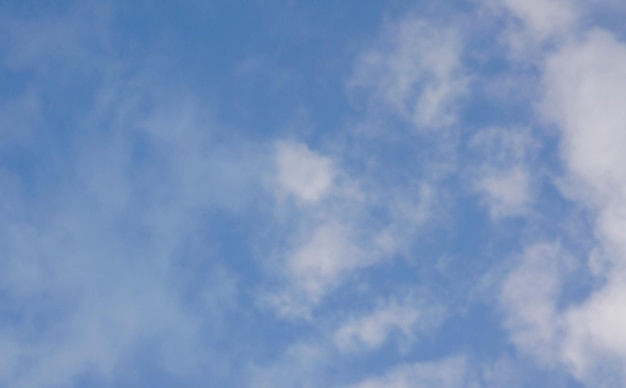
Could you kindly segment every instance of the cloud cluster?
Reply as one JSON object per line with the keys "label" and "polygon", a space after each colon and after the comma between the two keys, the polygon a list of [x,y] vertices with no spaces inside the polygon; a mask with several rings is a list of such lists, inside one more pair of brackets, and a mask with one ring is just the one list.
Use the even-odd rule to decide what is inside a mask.
{"label": "cloud cluster", "polygon": [[622,372],[626,353],[624,338],[617,328],[625,324],[623,312],[623,265],[626,254],[623,236],[624,226],[624,186],[626,179],[624,153],[626,116],[620,106],[626,85],[626,46],[617,36],[599,26],[581,30],[582,20],[572,17],[571,4],[566,2],[540,2],[547,7],[561,7],[560,13],[568,20],[549,29],[541,28],[541,20],[515,3],[505,2],[515,16],[531,29],[542,31],[545,35],[566,33],[569,38],[546,52],[540,63],[542,94],[538,112],[560,130],[560,152],[566,176],[563,193],[592,213],[594,249],[588,255],[587,269],[599,282],[582,301],[559,309],[560,297],[568,272],[557,263],[563,262],[566,252],[553,253],[545,251],[539,255],[534,247],[526,254],[530,257],[505,280],[504,294],[514,341],[546,363],[562,363],[579,379],[593,385],[623,385],[625,377]]}
{"label": "cloud cluster", "polygon": [[[411,238],[417,231],[416,227],[429,220],[430,194],[427,186],[416,192],[407,191],[403,184],[394,195],[389,189],[377,185],[369,186],[367,192],[362,188],[364,177],[355,172],[351,175],[341,169],[341,162],[313,151],[304,144],[293,142],[280,142],[274,150],[274,175],[272,192],[276,195],[278,213],[288,210],[290,215],[285,222],[291,223],[282,256],[271,270],[283,273],[286,288],[269,296],[270,304],[274,304],[285,316],[310,315],[310,309],[322,303],[328,294],[339,288],[357,272],[382,263],[403,248],[406,239]],[[370,213],[375,207],[384,209],[390,215],[385,222],[372,220]]]}

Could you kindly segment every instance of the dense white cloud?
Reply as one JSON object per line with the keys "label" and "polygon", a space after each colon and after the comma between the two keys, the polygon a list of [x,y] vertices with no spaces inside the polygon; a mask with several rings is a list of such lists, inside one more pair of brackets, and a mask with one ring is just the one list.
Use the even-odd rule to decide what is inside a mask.
{"label": "dense white cloud", "polygon": [[623,300],[621,294],[626,287],[622,273],[626,265],[626,241],[624,235],[626,200],[626,157],[624,151],[626,144],[626,114],[622,105],[626,95],[626,46],[606,31],[592,29],[582,41],[565,46],[549,58],[545,69],[544,82],[546,90],[544,113],[558,124],[563,136],[562,156],[572,182],[567,193],[580,200],[597,214],[595,233],[600,247],[593,256],[592,268],[599,260],[608,263],[599,271],[596,265],[594,272],[606,281],[605,285],[596,291],[582,304],[567,313],[567,325],[568,329],[564,358],[571,364],[579,377],[592,376],[597,368],[603,368],[604,357],[616,358],[621,369],[626,362],[626,339],[618,328],[623,326],[625,322],[622,312]]}
{"label": "dense white cloud", "polygon": [[567,328],[567,335],[563,349],[563,359],[572,366],[574,372],[577,377],[593,382],[598,372],[603,370],[606,377],[621,379],[623,385],[626,378],[623,372],[626,362],[626,336],[623,330],[626,324],[626,313],[623,308],[626,302],[626,285],[623,280],[624,272],[620,270],[612,274],[608,284],[596,292],[580,306],[568,311],[565,317]]}
{"label": "dense white cloud", "polygon": [[592,30],[582,42],[566,46],[550,57],[546,65],[544,80],[546,91],[546,97],[543,109],[544,113],[558,124],[563,134],[563,157],[570,172],[590,189],[599,204],[619,200],[626,184],[625,156],[623,149],[626,139],[626,133],[623,128],[626,121],[626,113],[622,108],[621,102],[626,95],[624,88],[626,81],[626,46],[609,33],[601,30]]}
{"label": "dense white cloud", "polygon": [[529,3],[520,8],[520,4],[507,2],[507,6],[532,29],[545,35],[566,32],[570,39],[564,40],[553,50],[545,53],[545,63],[541,64],[543,96],[539,106],[542,115],[559,129],[561,136],[560,150],[566,174],[563,193],[592,212],[594,218],[593,237],[597,246],[589,256],[589,271],[598,278],[599,284],[581,303],[559,308],[560,294],[568,269],[559,265],[567,254],[563,252],[532,248],[526,254],[526,261],[507,278],[503,291],[503,301],[510,313],[507,322],[514,342],[549,365],[557,363],[567,366],[577,378],[591,385],[622,385],[625,377],[621,371],[626,363],[626,339],[619,328],[626,324],[623,312],[623,291],[626,287],[623,276],[626,260],[626,239],[622,236],[626,223],[624,194],[626,190],[626,115],[622,105],[626,97],[626,46],[608,31],[594,28],[581,33],[577,32],[571,4],[564,2],[542,2],[537,6],[560,9],[562,21],[549,28],[543,26],[541,15],[535,15],[534,5]]}

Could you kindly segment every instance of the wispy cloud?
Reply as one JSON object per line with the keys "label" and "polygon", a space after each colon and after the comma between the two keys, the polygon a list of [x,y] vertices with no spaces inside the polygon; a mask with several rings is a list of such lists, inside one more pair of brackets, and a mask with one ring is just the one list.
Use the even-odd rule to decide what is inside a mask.
{"label": "wispy cloud", "polygon": [[530,172],[533,152],[536,147],[528,130],[523,128],[502,129],[491,128],[477,132],[470,143],[471,146],[481,160],[473,177],[476,190],[483,195],[485,203],[489,210],[491,217],[495,219],[508,216],[519,216],[529,211],[534,197],[533,179],[538,179]]}
{"label": "wispy cloud", "polygon": [[444,360],[402,365],[395,368],[380,377],[374,377],[365,380],[353,386],[356,388],[375,388],[392,387],[396,388],[423,387],[430,387],[434,386],[443,387],[459,387],[465,384],[466,363],[462,357],[453,357]]}
{"label": "wispy cloud", "polygon": [[[153,347],[154,361],[164,373],[194,379],[203,368],[198,367],[212,357],[211,346],[200,346],[201,341],[211,341],[204,332],[210,325],[212,334],[220,331],[220,319],[238,306],[236,282],[216,253],[206,249],[210,242],[191,249],[189,242],[204,224],[194,214],[219,208],[235,213],[254,197],[250,176],[262,176],[263,164],[253,161],[257,154],[243,151],[241,143],[216,146],[212,139],[217,124],[204,114],[193,96],[162,98],[173,92],[146,80],[145,75],[113,71],[92,73],[88,90],[76,80],[55,79],[46,69],[52,64],[68,71],[75,65],[89,69],[115,68],[118,60],[112,53],[94,52],[83,42],[85,26],[100,23],[100,12],[87,7],[85,12],[63,14],[47,22],[53,34],[37,32],[38,38],[30,40],[40,22],[13,23],[7,61],[12,68],[36,68],[41,81],[32,86],[27,99],[12,100],[24,109],[3,113],[2,126],[11,134],[20,135],[14,122],[22,122],[29,128],[19,146],[24,150],[41,150],[29,173],[7,169],[3,173],[16,194],[9,196],[9,186],[4,185],[2,200],[3,221],[0,225],[2,310],[0,321],[1,362],[0,377],[1,384],[17,387],[69,385],[93,375],[110,383],[123,379],[127,364],[147,347]],[[71,84],[94,97],[60,113],[65,127],[56,135],[46,132],[59,125],[49,97],[57,92],[53,82]],[[179,282],[185,275],[178,267],[191,256],[203,257],[206,263],[193,269],[203,276],[185,284]],[[8,149],[3,149],[3,161],[21,160]],[[34,120],[47,122],[48,128],[38,123],[28,125]],[[75,63],[76,56],[87,62]],[[194,297],[186,294],[194,287]],[[41,43],[36,39],[55,40]]]}
{"label": "wispy cloud", "polygon": [[461,58],[462,52],[461,38],[455,29],[437,25],[415,17],[410,17],[404,20],[390,24],[377,45],[361,54],[355,66],[355,72],[350,81],[349,86],[356,98],[364,93],[372,98],[367,107],[374,110],[387,109],[421,129],[441,127],[452,124],[455,120],[457,100],[466,90],[468,80],[465,75]]}
{"label": "wispy cloud", "polygon": [[433,317],[424,318],[416,303],[400,303],[392,301],[369,312],[365,316],[356,317],[345,322],[334,332],[334,341],[339,348],[345,351],[357,351],[363,348],[368,349],[376,348],[384,344],[387,339],[392,333],[397,332],[401,334],[406,339],[410,341],[417,330],[417,324],[423,319],[427,319],[431,320]]}

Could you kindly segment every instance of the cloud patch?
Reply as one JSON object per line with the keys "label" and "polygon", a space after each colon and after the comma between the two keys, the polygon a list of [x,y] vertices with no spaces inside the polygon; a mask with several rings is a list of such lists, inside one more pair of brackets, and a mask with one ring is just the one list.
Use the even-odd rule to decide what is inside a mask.
{"label": "cloud patch", "polygon": [[334,341],[337,347],[344,351],[357,351],[361,349],[374,349],[384,344],[389,336],[393,333],[398,332],[406,339],[410,341],[413,337],[413,332],[416,328],[417,323],[422,319],[422,315],[417,307],[409,303],[398,303],[392,300],[391,302],[373,310],[364,315],[350,319],[339,327],[334,333]]}
{"label": "cloud patch", "polygon": [[400,365],[387,372],[383,376],[369,378],[355,385],[350,388],[423,388],[430,387],[453,388],[460,387],[464,385],[466,377],[466,360],[462,357],[452,357],[442,360],[419,363]]}
{"label": "cloud patch", "polygon": [[280,192],[293,196],[297,200],[304,204],[312,205],[319,202],[326,196],[333,187],[335,176],[333,165],[331,159],[321,155],[312,151],[304,144],[293,142],[279,142],[276,147],[274,159],[276,166],[276,181]]}
{"label": "cloud patch", "polygon": [[371,97],[370,107],[375,111],[381,106],[421,129],[443,127],[455,122],[457,100],[466,90],[468,80],[465,76],[461,56],[462,45],[458,32],[452,28],[440,26],[415,17],[410,17],[389,25],[382,38],[375,47],[362,53],[356,63],[354,73],[349,83],[349,88],[355,96],[365,93]]}

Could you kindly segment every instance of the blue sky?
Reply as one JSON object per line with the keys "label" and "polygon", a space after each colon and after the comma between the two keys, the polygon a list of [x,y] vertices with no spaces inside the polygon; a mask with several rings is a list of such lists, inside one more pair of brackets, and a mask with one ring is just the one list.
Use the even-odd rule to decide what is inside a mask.
{"label": "blue sky", "polygon": [[618,0],[318,1],[153,1],[45,2],[3,0],[0,9],[0,387],[396,387],[626,387],[626,123],[626,35],[622,23],[626,7]]}

